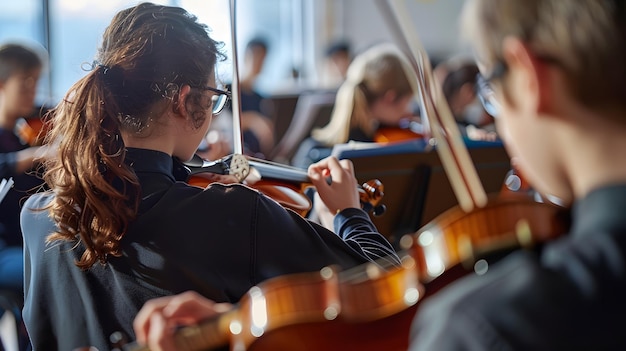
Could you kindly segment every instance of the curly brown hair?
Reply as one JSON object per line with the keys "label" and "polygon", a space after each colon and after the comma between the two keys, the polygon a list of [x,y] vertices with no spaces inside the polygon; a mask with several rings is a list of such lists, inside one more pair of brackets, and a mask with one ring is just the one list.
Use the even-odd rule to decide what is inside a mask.
{"label": "curly brown hair", "polygon": [[[124,162],[126,153],[121,131],[138,135],[149,133],[149,127],[166,108],[176,108],[177,94],[183,85],[194,87],[207,85],[209,77],[213,76],[217,58],[224,58],[220,51],[220,44],[209,37],[207,25],[197,23],[197,18],[181,8],[144,3],[118,12],[105,31],[93,69],[70,89],[66,96],[48,116],[53,128],[47,136],[47,142],[58,148],[58,157],[46,162],[44,178],[56,196],[47,208],[51,217],[57,224],[57,231],[47,237],[48,242],[63,240],[83,244],[85,250],[76,265],[86,270],[96,262],[106,263],[108,255],[119,256],[121,239],[137,214],[141,191],[137,177],[131,167]],[[208,116],[200,104],[202,92],[191,92],[184,103],[188,106],[195,128],[199,127]]]}

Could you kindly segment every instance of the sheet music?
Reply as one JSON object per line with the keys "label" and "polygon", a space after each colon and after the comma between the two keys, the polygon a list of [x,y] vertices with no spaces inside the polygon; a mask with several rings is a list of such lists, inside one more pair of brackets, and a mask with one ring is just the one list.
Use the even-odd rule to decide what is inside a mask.
{"label": "sheet music", "polygon": [[0,183],[0,202],[2,201],[8,192],[11,187],[12,187],[14,182],[12,178],[7,179],[2,179],[2,181]]}

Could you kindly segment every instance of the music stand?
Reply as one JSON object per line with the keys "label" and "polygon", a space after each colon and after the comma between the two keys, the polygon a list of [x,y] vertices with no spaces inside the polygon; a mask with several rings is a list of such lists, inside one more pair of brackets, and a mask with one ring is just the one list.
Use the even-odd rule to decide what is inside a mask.
{"label": "music stand", "polygon": [[[446,210],[457,205],[458,203],[436,150],[424,140],[417,139],[404,142],[396,142],[383,145],[372,143],[351,143],[336,145],[331,153],[340,159],[350,159],[354,164],[356,176],[359,184],[371,179],[378,179],[384,184],[384,196],[382,201],[387,207],[385,214],[379,217],[372,218],[379,231],[397,246],[400,239],[404,234],[413,233]],[[497,193],[501,188],[506,174],[510,169],[510,159],[501,142],[491,142],[473,141],[466,139],[465,142],[480,179],[487,193]]]}

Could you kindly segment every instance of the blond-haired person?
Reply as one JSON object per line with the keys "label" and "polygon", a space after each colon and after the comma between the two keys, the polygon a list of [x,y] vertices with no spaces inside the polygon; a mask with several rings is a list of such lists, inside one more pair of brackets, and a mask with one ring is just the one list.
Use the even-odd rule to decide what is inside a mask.
{"label": "blond-haired person", "polygon": [[329,123],[324,127],[313,130],[310,137],[303,142],[292,159],[292,164],[298,167],[305,168],[310,164],[328,155],[334,145],[350,141],[373,142],[377,130],[382,126],[400,126],[402,121],[413,117],[411,101],[412,103],[414,95],[408,76],[413,78],[412,71],[403,53],[395,46],[388,43],[374,45],[355,57],[349,67],[346,80],[339,88]]}

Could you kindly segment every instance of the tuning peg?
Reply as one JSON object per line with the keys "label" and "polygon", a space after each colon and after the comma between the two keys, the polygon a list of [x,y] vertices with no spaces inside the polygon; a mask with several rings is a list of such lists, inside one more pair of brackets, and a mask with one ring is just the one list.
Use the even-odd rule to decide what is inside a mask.
{"label": "tuning peg", "polygon": [[374,206],[373,212],[374,216],[378,217],[384,214],[386,210],[386,206],[383,204],[382,204],[375,207]]}

